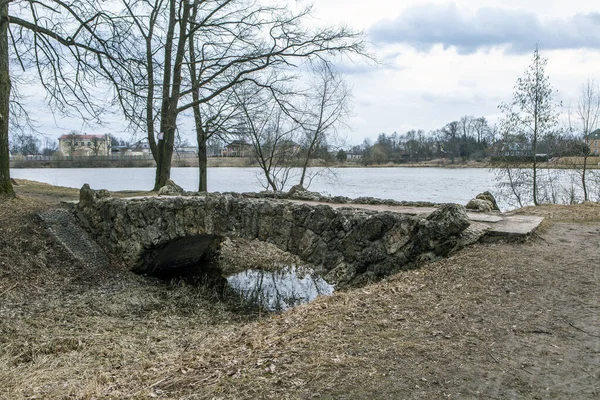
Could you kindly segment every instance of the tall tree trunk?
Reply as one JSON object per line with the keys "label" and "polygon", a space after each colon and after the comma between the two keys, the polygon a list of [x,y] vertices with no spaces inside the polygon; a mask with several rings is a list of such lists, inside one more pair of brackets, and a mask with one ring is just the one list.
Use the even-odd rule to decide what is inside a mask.
{"label": "tall tree trunk", "polygon": [[[199,192],[207,192],[207,139],[205,131],[202,127],[201,122],[197,120],[196,124],[197,140],[198,147],[199,177]],[[196,107],[194,107],[194,114],[196,114]],[[200,111],[198,106],[198,115]]]}
{"label": "tall tree trunk", "polygon": [[306,173],[308,166],[310,162],[310,158],[316,146],[318,136],[315,134],[312,140],[304,160],[302,167],[302,171],[300,180],[299,185],[304,188],[304,184],[306,177]]}
{"label": "tall tree trunk", "polygon": [[[200,97],[199,92],[196,64],[196,53],[194,36],[192,33],[189,37],[188,53],[189,51],[189,62],[190,78],[193,89],[192,94],[192,100],[194,103],[193,110],[198,148],[199,187],[198,192],[207,192],[207,145],[208,135],[204,127],[199,100]],[[198,5],[196,2],[191,11],[191,20],[195,22],[198,10]]]}
{"label": "tall tree trunk", "polygon": [[5,2],[0,8],[0,196],[15,196],[10,177],[9,130],[9,107],[11,84],[9,72],[8,41],[8,2]]}
{"label": "tall tree trunk", "polygon": [[587,162],[588,156],[587,151],[585,155],[584,153],[584,161],[582,171],[582,186],[584,194],[584,201],[588,202],[589,198],[586,182],[586,178]]}
{"label": "tall tree trunk", "polygon": [[[163,89],[163,98],[161,112],[161,131],[163,134],[163,140],[160,140],[157,146],[158,150],[157,165],[154,190],[158,190],[165,185],[170,176],[171,165],[173,152],[177,117],[179,112],[177,108],[179,101],[182,77],[182,68],[185,52],[187,25],[189,21],[190,4],[186,2],[180,3],[181,8],[181,18],[179,18],[179,30],[176,50],[173,64],[169,58],[173,53],[173,44],[175,38],[174,31],[178,20],[176,8],[177,0],[170,0],[170,11],[169,24],[165,49],[165,82],[170,82],[170,85],[165,83]],[[173,70],[169,69],[173,65]]]}
{"label": "tall tree trunk", "polygon": [[536,65],[536,84],[535,88],[534,111],[534,124],[532,141],[533,159],[533,201],[535,206],[539,205],[538,197],[537,172],[537,144],[539,132],[539,106],[541,101],[539,93],[540,88],[539,79],[538,68]]}
{"label": "tall tree trunk", "polygon": [[536,156],[537,148],[537,134],[536,134],[533,139],[533,165],[532,170],[533,168],[533,201],[535,206],[539,206],[538,196],[537,173],[537,154]]}
{"label": "tall tree trunk", "polygon": [[170,178],[171,165],[174,146],[174,141],[176,124],[175,124],[177,115],[169,112],[168,107],[163,114],[163,117],[161,123],[161,131],[163,134],[163,139],[158,141],[157,146],[158,153],[156,170],[155,185],[153,190],[157,191],[166,184],[166,183]]}

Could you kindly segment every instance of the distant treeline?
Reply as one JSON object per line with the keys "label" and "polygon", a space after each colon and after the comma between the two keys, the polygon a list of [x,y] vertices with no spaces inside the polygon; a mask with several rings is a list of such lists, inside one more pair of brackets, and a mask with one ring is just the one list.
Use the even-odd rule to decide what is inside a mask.
{"label": "distant treeline", "polygon": [[[391,134],[381,133],[374,143],[367,139],[360,145],[338,152],[337,160],[351,159],[366,165],[393,163],[413,163],[435,159],[446,159],[451,162],[460,161],[492,161],[500,159],[509,159],[517,163],[529,161],[533,158],[531,142],[525,134],[500,134],[498,127],[489,125],[484,117],[463,116],[460,120],[451,122],[439,129],[427,132],[423,130],[412,130],[402,134],[395,133]],[[566,157],[579,156],[586,151],[587,146],[583,138],[567,131],[557,131],[538,140],[536,151],[538,161],[544,162],[555,157]]]}

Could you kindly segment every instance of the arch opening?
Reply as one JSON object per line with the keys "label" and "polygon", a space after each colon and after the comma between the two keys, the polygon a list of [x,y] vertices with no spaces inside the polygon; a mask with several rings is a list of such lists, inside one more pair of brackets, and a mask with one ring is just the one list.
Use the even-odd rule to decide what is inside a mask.
{"label": "arch opening", "polygon": [[162,280],[181,279],[195,281],[222,281],[221,272],[214,261],[217,256],[222,238],[215,235],[193,235],[172,240],[146,250],[142,256],[136,272],[158,278]]}

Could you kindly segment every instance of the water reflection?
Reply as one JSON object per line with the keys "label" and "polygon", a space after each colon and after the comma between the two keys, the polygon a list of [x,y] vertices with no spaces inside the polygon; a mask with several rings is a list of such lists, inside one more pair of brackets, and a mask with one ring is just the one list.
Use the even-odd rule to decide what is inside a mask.
{"label": "water reflection", "polygon": [[275,271],[249,270],[227,277],[228,285],[241,295],[245,301],[267,310],[279,312],[298,305],[308,303],[320,295],[328,295],[333,293],[335,287],[308,269],[291,266]]}

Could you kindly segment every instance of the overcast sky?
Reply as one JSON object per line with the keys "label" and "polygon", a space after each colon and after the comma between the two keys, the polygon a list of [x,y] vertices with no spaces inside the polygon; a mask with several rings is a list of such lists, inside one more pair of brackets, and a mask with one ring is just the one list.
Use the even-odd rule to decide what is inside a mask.
{"label": "overcast sky", "polygon": [[[380,133],[403,133],[411,129],[436,129],[464,115],[484,116],[494,123],[498,116],[497,106],[501,102],[510,100],[513,86],[528,65],[537,42],[542,56],[549,59],[547,70],[551,82],[558,92],[557,99],[563,102],[565,112],[570,102],[576,101],[581,84],[600,70],[600,11],[593,0],[461,0],[447,1],[429,0],[317,0],[315,13],[318,23],[333,25],[344,24],[365,31],[371,44],[371,51],[381,61],[380,65],[346,63],[340,66],[353,90],[354,115],[350,121],[347,136],[350,143],[357,144],[367,137],[373,139]],[[40,116],[39,120],[45,131],[55,137],[70,129],[80,129],[80,122],[60,120],[57,127],[52,117]]]}

